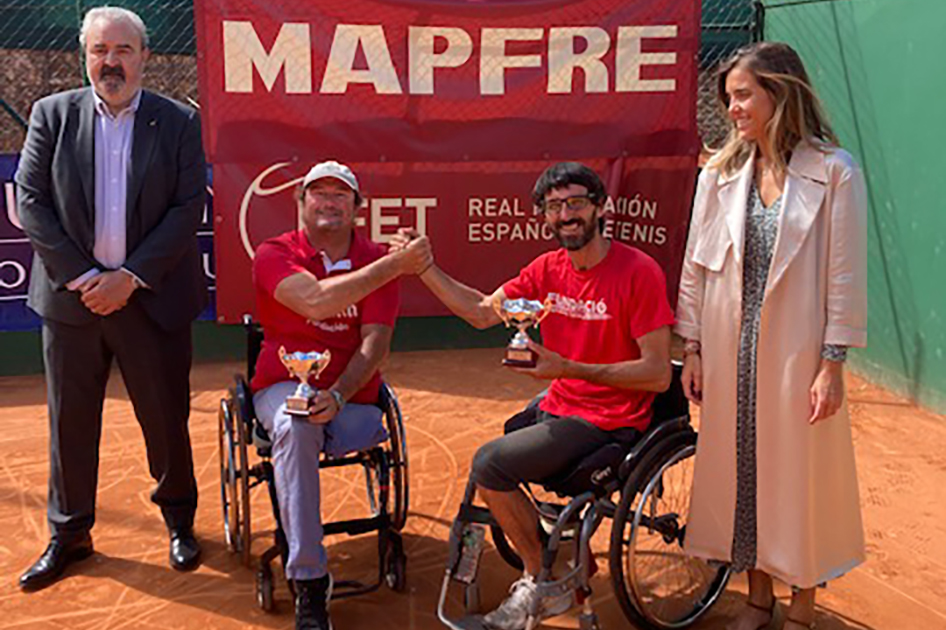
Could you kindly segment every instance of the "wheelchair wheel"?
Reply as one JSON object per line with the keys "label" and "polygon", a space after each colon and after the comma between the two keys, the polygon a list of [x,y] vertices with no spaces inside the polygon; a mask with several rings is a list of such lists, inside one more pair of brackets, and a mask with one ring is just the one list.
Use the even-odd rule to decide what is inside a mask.
{"label": "wheelchair wheel", "polygon": [[391,526],[395,531],[400,532],[406,523],[409,506],[409,480],[408,454],[405,430],[403,418],[396,394],[388,385],[383,384],[383,398],[385,402],[385,416],[390,444],[390,462],[394,500],[393,507],[390,511],[391,517]]}
{"label": "wheelchair wheel", "polygon": [[399,533],[392,533],[389,538],[384,558],[385,576],[385,581],[388,587],[392,590],[400,593],[406,591],[406,570],[407,558],[403,548],[403,541]]}
{"label": "wheelchair wheel", "polygon": [[625,485],[613,522],[610,549],[610,569],[614,592],[626,616],[637,625],[654,630],[682,628],[693,623],[714,604],[725,587],[729,576],[729,565],[713,564],[686,555],[683,546],[688,516],[695,450],[696,434],[691,432],[659,443],[630,476]]}
{"label": "wheelchair wheel", "polygon": [[256,575],[256,592],[257,602],[260,608],[266,612],[272,612],[274,608],[274,578],[271,568],[266,564],[262,564],[259,568]]}
{"label": "wheelchair wheel", "polygon": [[243,564],[248,567],[250,563],[250,518],[249,495],[249,464],[248,460],[246,427],[238,412],[234,414],[234,407],[232,397],[221,401],[219,415],[218,447],[220,458],[221,494],[225,538],[228,550],[232,553],[240,553]]}

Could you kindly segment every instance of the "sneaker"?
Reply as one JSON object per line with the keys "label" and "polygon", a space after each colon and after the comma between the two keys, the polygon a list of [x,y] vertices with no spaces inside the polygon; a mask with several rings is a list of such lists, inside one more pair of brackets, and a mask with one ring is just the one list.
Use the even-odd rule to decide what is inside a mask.
{"label": "sneaker", "polygon": [[328,613],[328,604],[331,598],[333,583],[331,575],[327,575],[314,580],[295,580],[296,595],[295,602],[295,630],[332,630],[331,624]]}
{"label": "sneaker", "polygon": [[[483,621],[490,628],[494,630],[523,630],[526,626],[528,618],[532,610],[537,594],[537,585],[534,578],[530,575],[524,575],[510,586],[510,594],[497,609],[484,616]],[[559,596],[544,598],[539,604],[537,621],[562,614],[572,607],[573,593],[569,592]]]}

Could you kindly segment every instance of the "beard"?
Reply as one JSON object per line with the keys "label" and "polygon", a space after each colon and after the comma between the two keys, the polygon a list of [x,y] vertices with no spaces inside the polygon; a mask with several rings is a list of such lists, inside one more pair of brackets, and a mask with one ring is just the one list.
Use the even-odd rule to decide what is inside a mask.
{"label": "beard", "polygon": [[[552,227],[557,240],[562,247],[569,251],[575,251],[580,249],[586,245],[593,239],[597,232],[597,218],[593,217],[591,221],[586,221],[578,217],[574,217],[565,221],[558,222]],[[569,225],[578,225],[581,229],[578,233],[563,234],[562,228]]]}

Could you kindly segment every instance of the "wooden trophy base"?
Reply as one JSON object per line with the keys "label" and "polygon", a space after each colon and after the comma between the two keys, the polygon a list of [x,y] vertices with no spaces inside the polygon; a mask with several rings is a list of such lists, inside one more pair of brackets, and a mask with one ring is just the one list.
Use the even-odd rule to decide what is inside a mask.
{"label": "wooden trophy base", "polygon": [[291,396],[286,398],[286,414],[296,417],[309,417],[309,407],[311,403],[311,399],[304,397]]}
{"label": "wooden trophy base", "polygon": [[536,367],[537,355],[534,351],[528,348],[522,349],[507,347],[506,354],[502,362],[504,366],[528,368],[532,368]]}

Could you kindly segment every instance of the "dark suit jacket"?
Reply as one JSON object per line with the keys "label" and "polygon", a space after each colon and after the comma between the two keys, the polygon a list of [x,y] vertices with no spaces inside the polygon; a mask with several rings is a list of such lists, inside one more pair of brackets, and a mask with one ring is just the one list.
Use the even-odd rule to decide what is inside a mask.
{"label": "dark suit jacket", "polygon": [[[202,311],[207,299],[196,235],[205,204],[206,173],[199,118],[194,110],[165,97],[143,90],[133,129],[132,163],[127,192],[127,250],[125,266],[149,286],[135,291],[131,296],[160,327],[170,331],[189,324]],[[76,325],[90,323],[97,317],[82,304],[78,292],[66,290],[65,285],[91,268],[102,268],[93,255],[95,232],[94,184],[94,101],[91,87],[60,93],[36,101],[15,178],[19,218],[34,250],[28,304],[44,318]]]}

